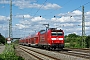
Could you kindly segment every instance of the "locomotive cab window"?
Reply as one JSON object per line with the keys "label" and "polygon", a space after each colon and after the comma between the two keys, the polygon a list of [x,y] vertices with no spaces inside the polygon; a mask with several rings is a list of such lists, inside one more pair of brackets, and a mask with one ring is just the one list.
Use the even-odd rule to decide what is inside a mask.
{"label": "locomotive cab window", "polygon": [[58,32],[57,35],[60,36],[64,34],[62,32]]}
{"label": "locomotive cab window", "polygon": [[54,36],[62,36],[64,34],[61,32],[51,32],[51,35]]}

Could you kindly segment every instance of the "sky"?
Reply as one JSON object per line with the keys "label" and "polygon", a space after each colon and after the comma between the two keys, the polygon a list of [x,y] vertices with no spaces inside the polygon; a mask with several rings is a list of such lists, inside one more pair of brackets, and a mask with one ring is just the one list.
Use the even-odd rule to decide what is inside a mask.
{"label": "sky", "polygon": [[[13,37],[18,38],[25,37],[33,34],[43,29],[46,29],[46,26],[42,24],[49,24],[49,27],[52,28],[62,29],[63,30],[65,35],[71,34],[74,33],[78,35],[82,35],[82,6],[84,6],[85,23],[85,35],[90,35],[90,8],[89,9],[90,5],[90,0],[12,0],[12,31]],[[9,28],[10,12],[10,0],[0,0],[0,32],[3,36],[8,37],[9,32]]]}

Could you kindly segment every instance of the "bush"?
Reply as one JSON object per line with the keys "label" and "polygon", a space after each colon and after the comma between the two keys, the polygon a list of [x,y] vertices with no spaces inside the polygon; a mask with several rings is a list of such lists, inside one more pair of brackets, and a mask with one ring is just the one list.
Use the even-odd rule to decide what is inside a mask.
{"label": "bush", "polygon": [[14,45],[13,45],[9,44],[11,45],[6,45],[4,52],[1,54],[0,55],[0,60],[25,60],[21,57],[16,55],[14,49]]}

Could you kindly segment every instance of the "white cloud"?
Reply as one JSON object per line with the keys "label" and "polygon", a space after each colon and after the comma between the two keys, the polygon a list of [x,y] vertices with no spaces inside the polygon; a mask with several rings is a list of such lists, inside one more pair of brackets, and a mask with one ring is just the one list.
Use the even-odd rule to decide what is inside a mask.
{"label": "white cloud", "polygon": [[[26,0],[28,1],[24,0],[20,1],[22,0],[16,0],[11,2],[13,3],[11,4],[15,4],[14,5],[19,7],[20,9],[29,8],[40,8],[41,6],[41,9],[46,9],[44,10],[51,9],[58,9],[62,7],[54,3],[52,4],[53,3],[49,3],[43,4],[45,5],[34,3],[37,1],[33,0]],[[10,1],[4,0],[5,1],[0,1],[0,4],[4,4],[2,3],[6,4],[10,4]]]}
{"label": "white cloud", "polygon": [[85,22],[85,24],[88,28],[90,25],[90,20],[89,22]]}
{"label": "white cloud", "polygon": [[41,8],[46,9],[58,9],[62,7],[56,4],[47,3],[46,5]]}
{"label": "white cloud", "polygon": [[32,22],[28,20],[23,20],[19,21],[20,23],[21,24],[26,25],[30,25]]}
{"label": "white cloud", "polygon": [[[74,23],[78,22],[79,24],[82,20],[82,12],[78,10],[77,10],[70,12],[66,13],[62,13],[58,14],[55,18],[51,19],[53,21],[62,22],[66,22],[70,23],[70,22]],[[59,19],[59,17],[60,17],[60,18]]]}
{"label": "white cloud", "polygon": [[0,20],[9,20],[9,18],[5,16],[0,16]]}
{"label": "white cloud", "polygon": [[35,17],[30,20],[37,22],[35,21],[41,21],[46,19],[42,17]]}
{"label": "white cloud", "polygon": [[[61,15],[64,15],[59,18],[59,16],[57,16],[54,18],[47,19],[47,18],[36,16],[38,17],[34,17],[28,14],[22,15],[17,15],[14,17],[21,18],[21,22],[20,20],[18,24],[15,24],[18,26],[14,28],[21,29],[26,29],[27,33],[31,33],[31,34],[35,32],[35,29],[37,32],[40,31],[42,29],[46,29],[46,27],[42,25],[45,24],[49,24],[50,26],[48,27],[52,28],[55,27],[53,28],[63,29],[65,33],[66,34],[75,33],[79,35],[83,34],[82,33],[82,22],[81,11],[77,11],[79,10],[76,11],[67,13],[61,13]],[[85,11],[85,16],[88,16],[86,17],[85,18],[85,27],[86,25],[85,29],[85,33],[88,34],[90,33],[89,31],[90,29],[90,16],[89,18],[90,14],[89,15],[90,11],[86,12]],[[2,21],[8,19],[9,17],[4,16],[0,16],[0,20]],[[25,19],[23,20],[22,21],[23,15]],[[32,32],[33,30],[34,32]],[[78,15],[77,13],[78,12]],[[73,17],[70,17],[71,16]],[[23,33],[23,30],[22,31]]]}
{"label": "white cloud", "polygon": [[[28,23],[31,23],[29,25],[33,25],[33,27],[32,26],[28,26],[28,25],[27,26],[28,26],[28,28],[30,28],[30,30],[29,31],[33,30],[33,29],[36,29],[38,31],[42,29],[46,29],[46,27],[45,26],[43,26],[43,24],[49,24],[50,26],[49,26],[50,28],[58,28],[58,29],[63,29],[64,30],[65,34],[69,34],[69,33],[75,33],[79,35],[81,35],[82,34],[82,17],[81,17],[81,11],[79,11],[77,10],[77,11],[72,12],[68,14],[67,13],[62,13],[63,14],[63,16],[61,16],[59,19],[58,17],[52,18],[51,19],[46,19],[46,18],[40,17],[38,16],[38,17],[34,17],[32,19],[29,19],[29,21],[27,20],[27,22],[26,22],[28,24]],[[90,26],[90,22],[87,22],[85,21],[85,24],[86,26]],[[90,29],[89,27],[86,27],[86,31]],[[78,15],[77,12],[79,12]],[[89,14],[86,15],[89,16]],[[72,16],[71,18],[70,16]],[[25,21],[23,23],[25,23]],[[89,12],[88,13],[89,13]],[[86,13],[85,14],[86,14]],[[67,14],[67,15],[66,15]],[[65,16],[64,16],[65,15]],[[89,18],[89,17],[88,17]],[[85,18],[86,19],[86,18]]]}
{"label": "white cloud", "polygon": [[81,11],[77,10],[76,10],[71,13],[74,15],[81,15],[83,13]]}
{"label": "white cloud", "polygon": [[17,15],[14,17],[19,18],[23,18],[24,15]]}
{"label": "white cloud", "polygon": [[60,18],[55,17],[57,18],[51,18],[52,21],[59,22],[75,22],[76,21],[74,17],[70,18],[70,16],[65,17],[63,16]]}
{"label": "white cloud", "polygon": [[66,23],[65,22],[64,27],[73,27],[75,25],[71,23]]}
{"label": "white cloud", "polygon": [[23,18],[21,19],[29,18],[33,17],[28,14],[25,15],[17,15],[14,17],[19,18]]}
{"label": "white cloud", "polygon": [[63,17],[61,16],[68,17],[66,16],[71,17],[77,17],[82,15],[82,12],[78,10],[76,10],[74,11],[65,13],[61,13],[56,16],[58,16]]}
{"label": "white cloud", "polygon": [[11,18],[4,16],[0,16],[0,24],[5,24],[3,23],[9,22],[7,21]]}
{"label": "white cloud", "polygon": [[90,15],[90,11],[89,11],[84,14],[86,15]]}
{"label": "white cloud", "polygon": [[31,18],[31,16],[27,14],[28,15],[24,15],[24,18]]}
{"label": "white cloud", "polygon": [[9,4],[10,2],[11,1],[4,0],[0,0],[0,4],[4,4],[2,3],[6,4]]}
{"label": "white cloud", "polygon": [[58,9],[62,7],[56,4],[47,3],[44,5],[35,3],[31,4],[26,2],[27,3],[19,2],[19,3],[15,3],[15,5],[19,7],[20,9],[29,8],[39,8],[47,10],[48,9]]}
{"label": "white cloud", "polygon": [[[90,27],[90,21],[89,20],[90,18],[86,19],[88,18],[85,18],[85,27]],[[79,24],[81,27],[82,23],[82,20],[81,23]]]}
{"label": "white cloud", "polygon": [[22,29],[26,27],[25,26],[21,24],[16,24],[16,28]]}

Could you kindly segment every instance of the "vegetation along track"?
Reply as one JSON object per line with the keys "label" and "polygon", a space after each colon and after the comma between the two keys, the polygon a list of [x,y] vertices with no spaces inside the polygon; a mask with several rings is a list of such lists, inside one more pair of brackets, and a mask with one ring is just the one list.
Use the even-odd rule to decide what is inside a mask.
{"label": "vegetation along track", "polygon": [[22,47],[24,46],[20,46],[20,49],[24,51],[33,56],[37,59],[40,60],[60,60],[60,59],[49,56],[44,54],[30,49],[25,47],[26,46]]}

